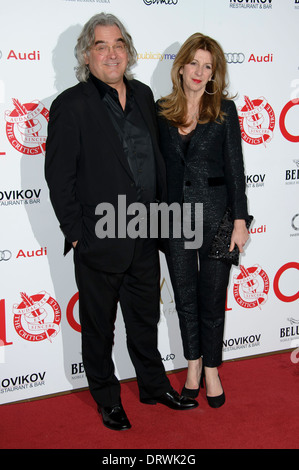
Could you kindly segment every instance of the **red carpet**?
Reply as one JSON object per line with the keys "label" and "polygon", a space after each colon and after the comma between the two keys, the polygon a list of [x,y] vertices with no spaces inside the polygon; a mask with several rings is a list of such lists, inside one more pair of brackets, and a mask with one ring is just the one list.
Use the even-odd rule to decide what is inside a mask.
{"label": "red carpet", "polygon": [[[225,405],[219,409],[211,409],[206,402],[204,390],[199,393],[199,408],[189,411],[173,411],[161,405],[152,406],[141,404],[138,400],[136,381],[122,384],[122,402],[132,425],[132,430],[117,432],[109,430],[103,426],[95,405],[88,391],[78,392],[61,396],[27,402],[4,405],[0,406],[0,421],[1,425],[0,442],[0,449],[202,449],[299,449],[299,363],[291,362],[291,356],[289,352],[269,356],[224,363],[220,370],[220,375],[227,399]],[[185,379],[185,371],[169,375],[174,388],[180,391]]]}

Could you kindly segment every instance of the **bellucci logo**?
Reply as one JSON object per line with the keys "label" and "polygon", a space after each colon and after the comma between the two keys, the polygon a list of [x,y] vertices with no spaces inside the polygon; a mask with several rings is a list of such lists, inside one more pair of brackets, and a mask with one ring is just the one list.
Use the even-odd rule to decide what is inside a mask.
{"label": "bellucci logo", "polygon": [[13,321],[15,329],[19,336],[25,340],[35,342],[46,340],[52,342],[52,339],[56,337],[60,330],[61,315],[61,311],[60,307],[54,298],[52,298],[47,292],[43,291],[40,293],[30,296],[23,292],[20,294],[22,302],[13,306],[14,319]]}
{"label": "bellucci logo", "polygon": [[253,308],[258,307],[260,310],[262,305],[264,305],[268,298],[269,286],[269,280],[268,276],[262,268],[258,264],[248,268],[246,268],[240,264],[240,272],[238,275],[234,275],[233,282],[234,283],[233,290],[234,297],[236,301],[241,307],[248,308]]}
{"label": "bellucci logo", "polygon": [[245,105],[238,107],[242,138],[247,144],[256,145],[263,144],[264,146],[272,140],[273,136],[273,132],[275,125],[275,115],[273,109],[264,97],[250,100],[248,96],[244,96]]}
{"label": "bellucci logo", "polygon": [[298,168],[290,168],[285,170],[285,184],[291,185],[295,184],[299,184],[299,160],[297,159],[292,160],[297,167]]}
{"label": "bellucci logo", "polygon": [[287,319],[289,321],[290,325],[285,327],[280,328],[280,337],[282,341],[285,341],[297,338],[299,339],[299,320],[292,317],[291,317]]}
{"label": "bellucci logo", "polygon": [[19,100],[12,98],[14,109],[5,113],[6,127],[6,132],[8,140],[15,149],[21,153],[27,155],[32,155],[45,154],[45,146],[47,129],[47,125],[49,118],[49,112],[40,101],[22,104]]}

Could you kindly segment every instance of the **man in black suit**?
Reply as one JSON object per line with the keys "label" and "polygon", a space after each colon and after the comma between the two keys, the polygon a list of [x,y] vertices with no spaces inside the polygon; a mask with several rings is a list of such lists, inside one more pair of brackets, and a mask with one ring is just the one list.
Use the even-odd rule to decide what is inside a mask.
{"label": "man in black suit", "polygon": [[149,404],[161,403],[174,409],[189,409],[197,406],[197,402],[180,396],[170,385],[157,346],[157,326],[159,319],[159,257],[156,238],[134,238],[122,233],[119,237],[116,226],[116,236],[103,238],[95,230],[99,219],[96,215],[96,207],[102,203],[109,203],[117,212],[119,196],[125,197],[126,208],[137,201],[146,207],[157,199],[165,201],[165,169],[158,146],[154,102],[150,88],[131,77],[129,70],[136,62],[136,53],[130,36],[120,21],[113,15],[101,13],[92,17],[84,27],[76,45],[78,84],[59,95],[51,106],[47,140],[45,173],[53,206],[65,238],[65,253],[74,248],[75,274],[79,292],[79,307],[82,332],[82,351],[85,370],[91,393],[97,403],[104,425],[113,430],[127,429],[131,426],[120,401],[120,384],[114,373],[112,354],[114,327],[118,301],[121,307],[126,329],[128,350],[136,372],[141,402]]}

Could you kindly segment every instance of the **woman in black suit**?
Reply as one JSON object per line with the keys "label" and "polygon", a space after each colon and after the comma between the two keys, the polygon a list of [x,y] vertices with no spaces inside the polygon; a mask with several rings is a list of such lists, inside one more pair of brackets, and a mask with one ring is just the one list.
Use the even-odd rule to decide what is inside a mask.
{"label": "woman in black suit", "polygon": [[182,391],[182,395],[194,398],[198,396],[201,378],[205,377],[207,399],[210,406],[218,407],[224,404],[225,396],[217,369],[222,361],[222,348],[225,312],[225,302],[231,264],[210,258],[209,253],[211,243],[227,207],[231,208],[234,221],[234,227],[231,239],[230,251],[237,245],[241,253],[248,238],[248,233],[245,222],[248,216],[240,129],[235,104],[229,99],[226,90],[226,63],[224,53],[216,41],[199,33],[194,33],[183,45],[177,55],[172,68],[171,75],[173,86],[172,93],[158,101],[158,111],[162,153],[166,162],[168,193],[168,203],[203,203],[203,243],[199,249],[184,249],[184,238],[170,238],[167,260],[175,297],[180,326],[185,357],[188,361],[188,369],[186,381]]}

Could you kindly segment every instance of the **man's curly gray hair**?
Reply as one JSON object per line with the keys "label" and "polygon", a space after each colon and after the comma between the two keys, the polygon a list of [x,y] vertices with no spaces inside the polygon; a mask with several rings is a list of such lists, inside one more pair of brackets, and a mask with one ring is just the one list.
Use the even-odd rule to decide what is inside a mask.
{"label": "man's curly gray hair", "polygon": [[128,64],[125,73],[126,79],[132,79],[133,76],[130,70],[137,62],[137,53],[135,47],[134,47],[132,38],[124,26],[118,18],[111,14],[102,13],[94,15],[85,25],[77,41],[77,44],[75,48],[75,54],[78,64],[75,70],[77,79],[81,82],[86,82],[90,73],[88,65],[85,62],[85,54],[89,55],[89,50],[94,43],[95,34],[94,33],[96,26],[112,26],[116,25],[120,30],[123,38],[125,42],[128,53]]}

